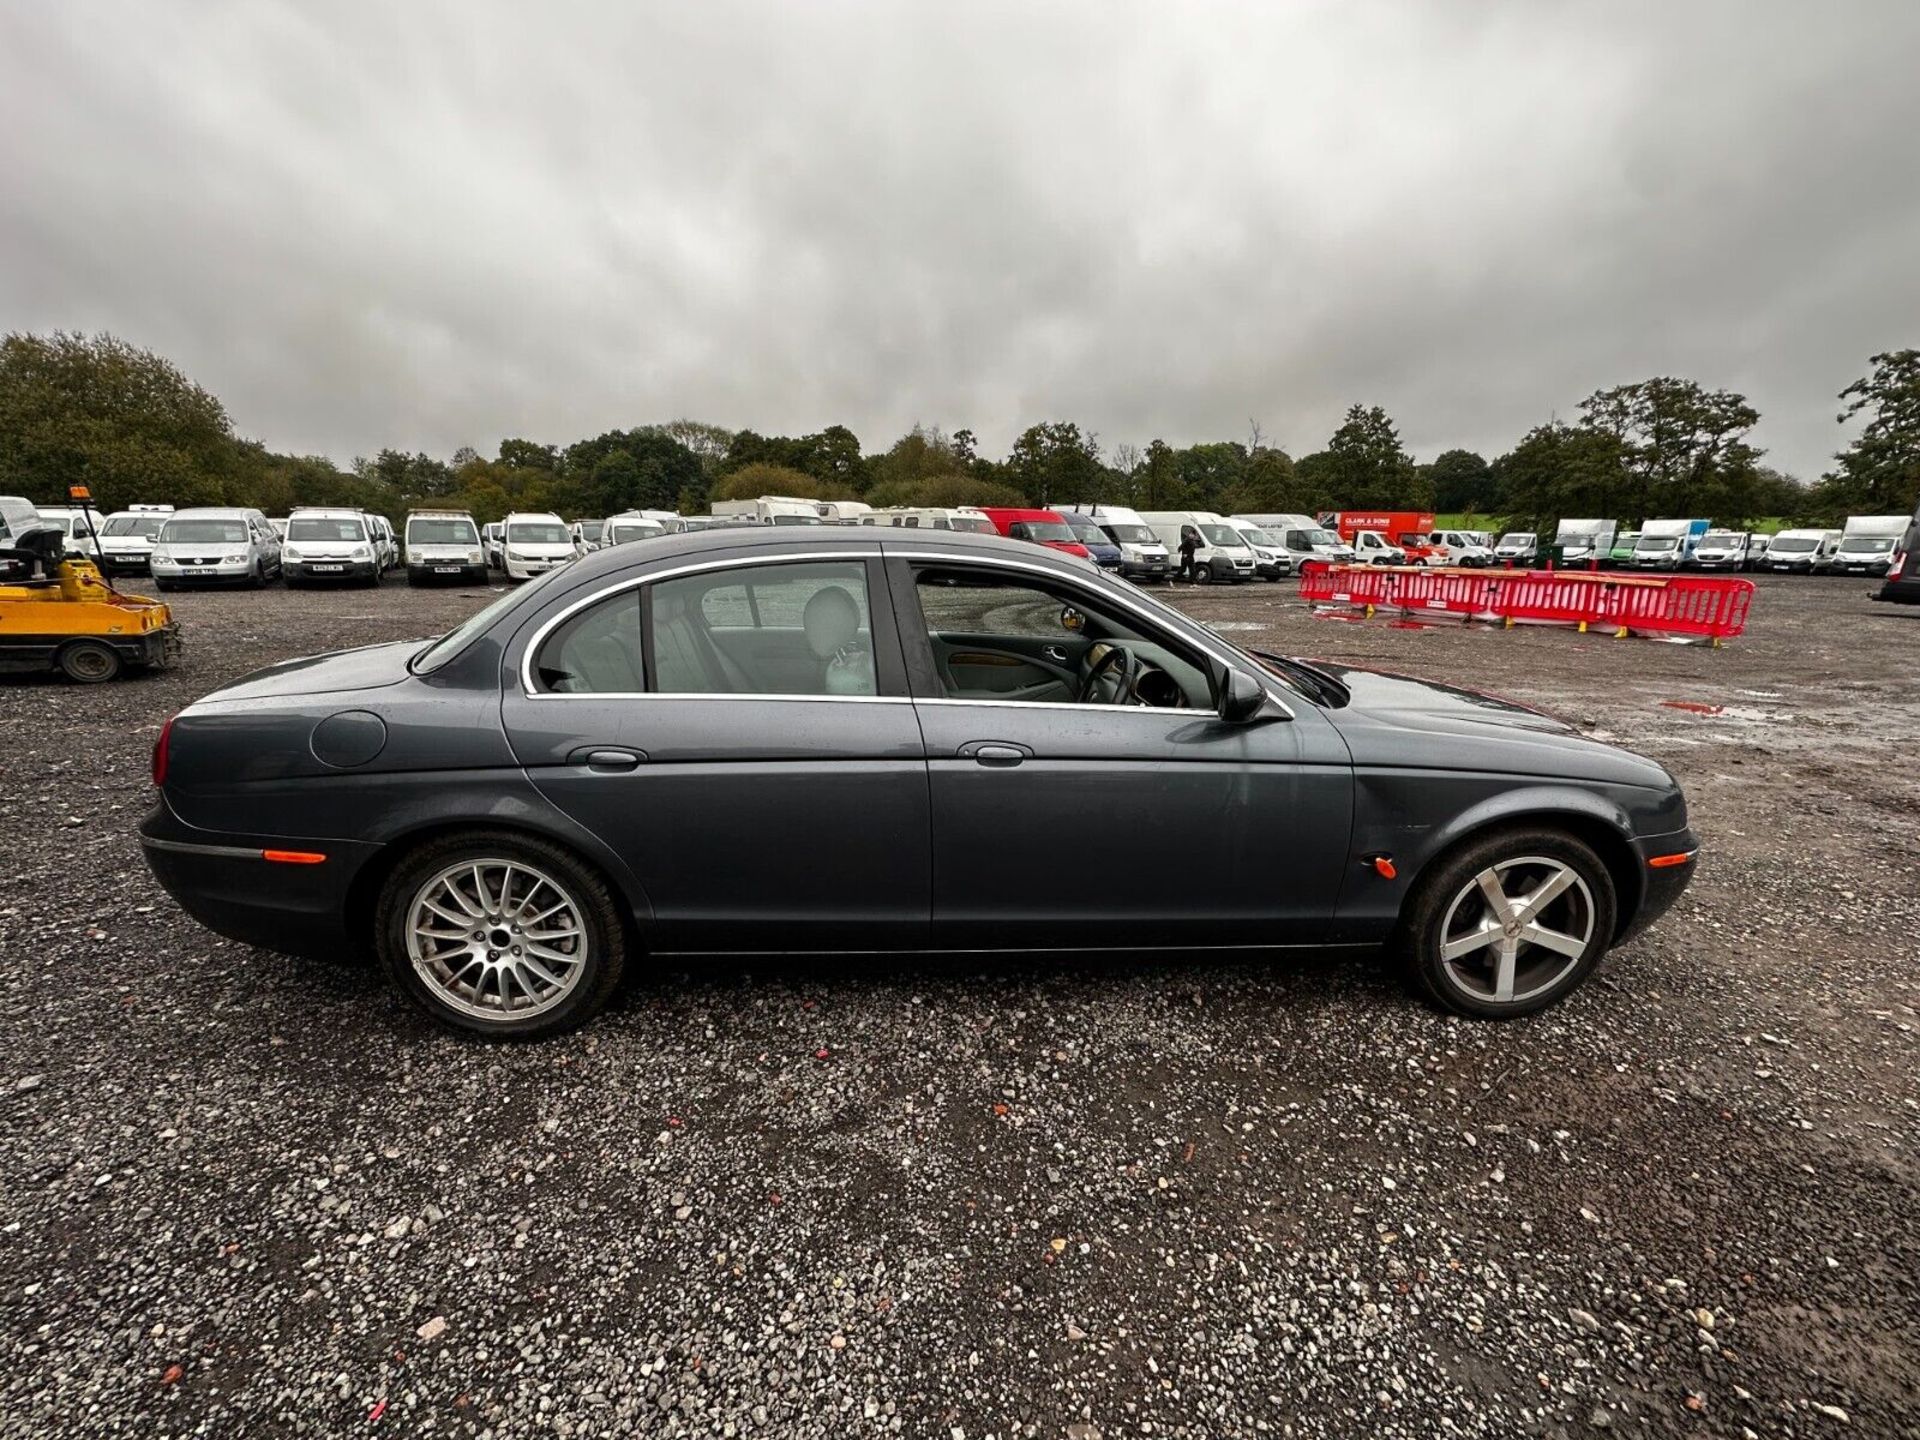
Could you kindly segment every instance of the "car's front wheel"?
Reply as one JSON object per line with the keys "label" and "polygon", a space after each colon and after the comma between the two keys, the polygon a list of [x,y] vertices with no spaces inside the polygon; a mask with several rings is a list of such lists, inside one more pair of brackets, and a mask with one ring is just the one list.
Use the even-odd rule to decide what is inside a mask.
{"label": "car's front wheel", "polygon": [[1589,846],[1562,830],[1528,828],[1502,831],[1463,845],[1422,878],[1403,913],[1400,942],[1413,983],[1434,1002],[1457,1013],[1484,1018],[1510,1018],[1538,1011],[1559,1001],[1585,981],[1611,944],[1616,928],[1617,900],[1611,874]]}
{"label": "car's front wheel", "polygon": [[615,898],[601,877],[564,848],[534,837],[500,832],[474,832],[432,840],[403,859],[383,886],[376,913],[379,953],[396,987],[429,1016],[453,1028],[494,1039],[533,1039],[573,1030],[600,1012],[618,983],[625,960],[625,935]]}

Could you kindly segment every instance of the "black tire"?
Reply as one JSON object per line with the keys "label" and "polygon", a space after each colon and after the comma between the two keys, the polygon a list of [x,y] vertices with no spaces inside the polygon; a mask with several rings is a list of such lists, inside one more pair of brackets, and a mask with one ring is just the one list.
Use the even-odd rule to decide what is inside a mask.
{"label": "black tire", "polygon": [[1194,584],[1205,585],[1212,583],[1213,575],[1210,563],[1200,563],[1195,565],[1193,572]]}
{"label": "black tire", "polygon": [[57,662],[63,674],[75,683],[90,684],[103,683],[118,678],[124,668],[122,657],[111,646],[99,641],[82,639],[68,643],[59,652]]}
{"label": "black tire", "polygon": [[[1485,1019],[1510,1019],[1556,1004],[1585,981],[1611,946],[1616,931],[1617,899],[1611,872],[1590,847],[1567,832],[1546,825],[1502,829],[1465,842],[1436,861],[1419,879],[1403,907],[1395,947],[1412,986],[1433,1004],[1458,1014]],[[1537,857],[1572,870],[1585,888],[1584,896],[1574,887],[1543,909],[1542,915],[1578,914],[1583,903],[1587,912],[1587,944],[1577,958],[1537,950],[1529,951],[1543,981],[1531,992],[1503,1002],[1469,987],[1440,953],[1449,911],[1483,872],[1505,863],[1524,873],[1516,862]],[[1462,969],[1494,964],[1494,946],[1463,959]]]}
{"label": "black tire", "polygon": [[[430,840],[403,858],[384,884],[375,909],[376,950],[395,988],[423,1013],[447,1028],[490,1039],[529,1040],[565,1033],[586,1024],[602,1010],[620,982],[626,961],[627,935],[618,900],[601,876],[564,847],[537,837],[494,830],[475,830]],[[571,893],[587,946],[580,973],[571,990],[551,1007],[526,1018],[488,1020],[465,1013],[442,997],[415,968],[408,946],[407,916],[419,890],[449,865],[496,859],[545,870]]]}

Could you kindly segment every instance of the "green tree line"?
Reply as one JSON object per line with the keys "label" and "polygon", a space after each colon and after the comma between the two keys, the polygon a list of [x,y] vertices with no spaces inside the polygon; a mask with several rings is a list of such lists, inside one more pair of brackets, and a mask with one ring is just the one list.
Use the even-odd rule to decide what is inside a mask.
{"label": "green tree line", "polygon": [[1580,404],[1576,422],[1546,421],[1493,460],[1457,448],[1416,464],[1382,407],[1353,405],[1323,448],[1294,458],[1251,421],[1246,438],[1174,446],[1161,439],[1103,447],[1097,435],[1068,420],[1030,425],[1000,461],[981,455],[974,432],[919,426],[873,453],[842,424],[801,436],[771,436],[689,420],[639,425],[562,445],[509,437],[490,460],[465,446],[447,458],[386,448],[343,469],[325,457],[286,455],[237,434],[221,401],[164,358],[105,334],[10,334],[0,344],[0,492],[62,504],[70,486],[84,483],[104,510],[139,502],[252,505],[274,515],[300,504],[351,504],[399,518],[416,505],[459,506],[486,523],[517,509],[598,516],[641,507],[704,513],[715,500],[774,494],[897,505],[1120,503],[1138,508],[1311,513],[1350,508],[1428,509],[1546,530],[1561,517],[1705,516],[1735,526],[1764,517],[1830,524],[1851,513],[1909,513],[1920,490],[1920,350],[1873,355],[1870,372],[1839,391],[1841,423],[1860,427],[1824,477],[1807,484],[1767,467],[1749,438],[1760,416],[1743,395],[1665,376],[1597,390]]}

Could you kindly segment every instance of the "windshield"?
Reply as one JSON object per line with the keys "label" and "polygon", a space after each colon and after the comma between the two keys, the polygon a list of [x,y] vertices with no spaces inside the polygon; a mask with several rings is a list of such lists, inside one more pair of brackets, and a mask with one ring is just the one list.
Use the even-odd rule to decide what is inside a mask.
{"label": "windshield", "polygon": [[1710,531],[1702,537],[1701,545],[1707,547],[1727,548],[1736,545],[1745,538],[1742,532]]}
{"label": "windshield", "polygon": [[515,589],[510,589],[494,601],[476,612],[459,626],[443,635],[415,655],[409,663],[410,670],[417,674],[427,673],[442,666],[457,655],[468,643],[491,627],[495,621],[513,607],[538,596],[543,586],[551,585],[557,577],[566,573],[567,566],[547,571]]}
{"label": "windshield", "polygon": [[610,543],[619,544],[659,535],[664,533],[663,527],[649,522],[631,521],[614,522],[608,526],[608,538]]}
{"label": "windshield", "polygon": [[578,522],[583,540],[590,542],[597,542],[601,540],[605,522],[600,519],[583,519]]}
{"label": "windshield", "polygon": [[1501,547],[1524,547],[1535,543],[1535,537],[1531,534],[1515,532],[1504,535],[1500,542]]}
{"label": "windshield", "polygon": [[992,534],[997,533],[991,521],[981,516],[954,516],[951,523],[954,530],[972,533]]}
{"label": "windshield", "polygon": [[1200,524],[1198,528],[1203,537],[1212,545],[1222,548],[1247,548],[1246,541],[1238,531],[1224,524]]}
{"label": "windshield", "polygon": [[1638,541],[1636,548],[1641,551],[1669,551],[1677,548],[1678,542],[1676,537],[1651,536],[1644,537]]}
{"label": "windshield", "polygon": [[816,525],[823,523],[818,516],[789,515],[776,515],[772,517],[772,523],[777,526]]}
{"label": "windshield", "polygon": [[1770,546],[1770,550],[1796,553],[1810,551],[1816,547],[1817,541],[1812,538],[1794,537],[1781,537],[1774,540]]}
{"label": "windshield", "polygon": [[362,521],[357,518],[310,518],[294,517],[290,521],[286,539],[295,542],[363,542],[366,538],[366,532]]}
{"label": "windshield", "polygon": [[1857,537],[1845,540],[1843,548],[1850,552],[1861,553],[1879,553],[1890,551],[1895,543],[1892,537]]}
{"label": "windshield", "polygon": [[1157,543],[1157,538],[1147,526],[1130,524],[1110,524],[1104,528],[1115,543],[1134,544],[1150,544]]}
{"label": "windshield", "polygon": [[507,525],[506,538],[509,543],[566,545],[571,543],[571,534],[567,527],[557,521],[515,521]]}
{"label": "windshield", "polygon": [[106,521],[101,533],[110,536],[138,535],[150,539],[156,536],[168,521],[166,516],[125,515],[112,517]]}
{"label": "windshield", "polygon": [[1249,525],[1236,527],[1238,531],[1249,543],[1257,545],[1274,546],[1279,545],[1279,541],[1269,533],[1258,527]]}
{"label": "windshield", "polygon": [[[1426,534],[1419,532],[1408,532],[1397,536],[1397,543],[1403,546],[1413,545],[1418,546],[1430,543]],[[1440,543],[1436,541],[1431,543]]]}
{"label": "windshield", "polygon": [[1079,522],[1069,522],[1073,537],[1085,545],[1094,546],[1109,547],[1112,543],[1103,531],[1091,523]]}
{"label": "windshield", "polygon": [[473,522],[465,518],[423,518],[411,518],[407,524],[407,540],[409,544],[476,545],[478,538]]}
{"label": "windshield", "polygon": [[236,520],[206,519],[170,520],[164,526],[158,542],[165,545],[203,543],[247,543],[247,528],[244,522]]}
{"label": "windshield", "polygon": [[1315,529],[1297,533],[1303,536],[1306,544],[1314,548],[1338,548],[1342,543],[1335,533],[1323,529]]}
{"label": "windshield", "polygon": [[1018,521],[1011,527],[1017,538],[1043,543],[1077,543],[1074,533],[1065,523],[1058,521],[1036,521]]}

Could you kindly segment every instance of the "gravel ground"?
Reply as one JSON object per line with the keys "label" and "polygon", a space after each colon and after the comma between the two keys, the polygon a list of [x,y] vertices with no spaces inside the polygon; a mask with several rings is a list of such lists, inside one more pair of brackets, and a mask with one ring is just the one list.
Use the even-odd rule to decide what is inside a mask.
{"label": "gravel ground", "polygon": [[0,692],[0,1432],[7,1435],[982,1436],[1920,1436],[1920,1195],[1915,940],[1920,934],[1920,614],[1867,604],[1863,581],[1762,579],[1749,635],[1725,648],[1311,618],[1286,587],[1176,592],[1176,601],[1243,640],[1478,684],[1547,706],[1662,759],[1684,780],[1706,851],[1697,882],[1672,914],[1557,1011],[1495,1028],[1423,1009],[1372,959],[805,964],[643,975],[590,1031],[547,1045],[487,1048],[430,1030],[355,966],[299,963],[222,942],[183,917],[147,875],[136,842],[149,746],[164,716],[215,684],[286,655],[441,630],[480,602],[473,590],[182,595],[183,668],[103,689],[13,680]]}

